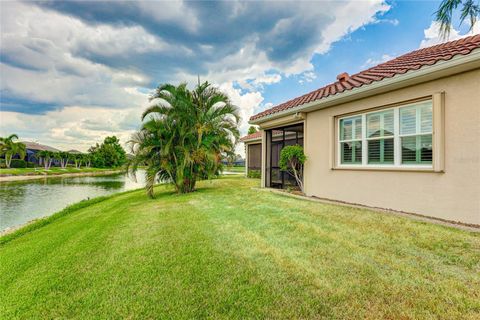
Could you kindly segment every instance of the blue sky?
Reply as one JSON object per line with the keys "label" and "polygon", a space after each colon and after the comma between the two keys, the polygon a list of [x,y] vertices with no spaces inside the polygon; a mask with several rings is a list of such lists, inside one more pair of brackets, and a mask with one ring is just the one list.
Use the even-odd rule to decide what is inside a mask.
{"label": "blue sky", "polygon": [[[221,87],[240,108],[242,119],[241,128],[244,133],[248,127],[247,121],[250,116],[267,108],[315,89],[335,80],[337,74],[343,72],[354,73],[420,47],[439,43],[438,28],[432,23],[433,15],[440,1],[370,1],[303,2],[153,2],[1,2],[0,87],[0,136],[15,132],[22,138],[63,148],[84,150],[107,135],[117,134],[124,143],[140,123],[139,116],[147,104],[149,92],[160,83],[196,82],[197,75]],[[459,37],[468,31],[457,24],[451,38]]]}

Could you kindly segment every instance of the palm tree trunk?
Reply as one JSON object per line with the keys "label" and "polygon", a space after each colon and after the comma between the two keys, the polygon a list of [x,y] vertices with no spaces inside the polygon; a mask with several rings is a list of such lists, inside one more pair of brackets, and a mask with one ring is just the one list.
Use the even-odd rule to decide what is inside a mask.
{"label": "palm tree trunk", "polygon": [[7,168],[10,168],[11,162],[13,155],[6,155],[5,158],[5,163]]}

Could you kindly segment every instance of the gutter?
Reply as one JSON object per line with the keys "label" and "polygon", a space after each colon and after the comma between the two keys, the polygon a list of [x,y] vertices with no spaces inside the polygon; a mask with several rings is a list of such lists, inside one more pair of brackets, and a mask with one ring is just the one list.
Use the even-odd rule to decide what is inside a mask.
{"label": "gutter", "polygon": [[258,125],[264,122],[272,120],[300,112],[309,112],[356,100],[370,96],[425,82],[465,71],[480,68],[480,48],[472,50],[468,55],[458,55],[449,60],[440,61],[430,66],[424,66],[417,70],[411,70],[403,74],[399,74],[370,84],[359,87],[321,99],[317,100],[259,118],[249,121],[248,124]]}
{"label": "gutter", "polygon": [[259,138],[255,138],[240,140],[241,143],[246,143],[258,141],[261,141],[262,138],[260,136]]}

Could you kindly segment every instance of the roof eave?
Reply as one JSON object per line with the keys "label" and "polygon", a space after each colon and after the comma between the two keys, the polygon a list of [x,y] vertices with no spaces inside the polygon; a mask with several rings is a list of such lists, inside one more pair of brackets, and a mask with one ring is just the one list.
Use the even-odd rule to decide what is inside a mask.
{"label": "roof eave", "polygon": [[356,88],[321,99],[292,108],[249,121],[249,124],[258,125],[264,122],[301,112],[309,112],[367,97],[394,90],[447,76],[466,71],[480,68],[480,48],[473,50],[469,55],[458,55],[449,60],[444,61],[440,61],[433,65],[429,66],[425,66],[417,70],[412,70],[408,72],[367,85]]}
{"label": "roof eave", "polygon": [[245,143],[253,142],[257,141],[261,141],[262,139],[262,137],[256,137],[258,138],[253,138],[240,140],[240,142]]}

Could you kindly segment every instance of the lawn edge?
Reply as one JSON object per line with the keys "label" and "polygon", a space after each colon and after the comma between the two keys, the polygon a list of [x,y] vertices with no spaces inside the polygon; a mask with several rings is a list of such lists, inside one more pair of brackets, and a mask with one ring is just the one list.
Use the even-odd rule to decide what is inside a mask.
{"label": "lawn edge", "polygon": [[0,183],[7,182],[21,181],[39,179],[45,178],[68,177],[96,176],[97,175],[111,175],[124,172],[126,171],[123,169],[117,169],[113,170],[90,171],[82,172],[76,172],[54,173],[46,174],[42,173],[36,174],[12,175],[0,175]]}
{"label": "lawn edge", "polygon": [[49,216],[33,220],[15,229],[0,236],[0,247],[15,239],[16,239],[31,232],[39,229],[61,218],[79,210],[102,202],[113,198],[119,196],[135,192],[142,190],[142,188],[135,189],[126,191],[105,196],[101,196],[86,200],[82,200],[78,202],[72,204],[57,212],[56,212]]}
{"label": "lawn edge", "polygon": [[378,207],[375,207],[359,204],[311,196],[292,194],[287,191],[269,188],[253,188],[259,191],[269,192],[275,194],[306,201],[317,202],[327,204],[368,210],[376,212],[410,219],[417,222],[433,224],[440,226],[463,231],[480,234],[480,226],[473,224],[467,224],[419,214],[413,213]]}

